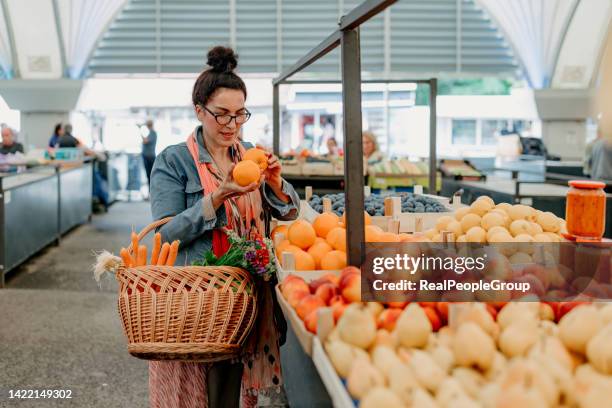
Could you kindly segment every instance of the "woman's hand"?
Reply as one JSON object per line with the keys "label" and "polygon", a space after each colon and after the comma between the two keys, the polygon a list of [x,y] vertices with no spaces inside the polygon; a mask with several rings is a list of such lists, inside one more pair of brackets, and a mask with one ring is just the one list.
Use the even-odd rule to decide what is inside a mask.
{"label": "woman's hand", "polygon": [[268,185],[274,190],[282,190],[282,178],[281,176],[282,166],[279,159],[273,154],[269,152],[266,153],[268,160],[268,166],[264,173]]}
{"label": "woman's hand", "polygon": [[233,171],[235,164],[231,166],[231,167],[225,178],[217,190],[212,193],[213,206],[217,209],[221,206],[226,199],[243,195],[249,193],[258,189],[260,185],[264,182],[266,178],[265,174],[262,174],[258,182],[254,182],[244,187],[237,184],[233,177]]}

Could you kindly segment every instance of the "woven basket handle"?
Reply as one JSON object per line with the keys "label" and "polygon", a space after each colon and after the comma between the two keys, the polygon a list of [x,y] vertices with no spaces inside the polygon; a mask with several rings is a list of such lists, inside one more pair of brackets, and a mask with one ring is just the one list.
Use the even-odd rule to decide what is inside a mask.
{"label": "woven basket handle", "polygon": [[[153,222],[145,227],[138,233],[138,237],[139,241],[143,239],[148,233],[165,224],[174,218],[174,217],[170,216],[172,217],[167,217]],[[132,252],[132,244],[130,243],[131,244],[127,247],[128,251]]]}

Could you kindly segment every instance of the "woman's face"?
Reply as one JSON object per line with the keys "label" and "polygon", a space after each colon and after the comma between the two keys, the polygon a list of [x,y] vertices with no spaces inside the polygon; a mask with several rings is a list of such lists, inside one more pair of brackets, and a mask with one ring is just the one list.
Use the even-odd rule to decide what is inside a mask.
{"label": "woman's face", "polygon": [[375,147],[374,143],[367,137],[364,136],[363,138],[362,136],[363,153],[366,157],[371,155],[374,151]]}
{"label": "woman's face", "polygon": [[57,134],[59,135],[57,136],[63,136],[64,134],[64,130],[61,126],[58,130]]}
{"label": "woman's face", "polygon": [[[244,95],[243,91],[225,88],[221,88],[214,93],[205,106],[206,110],[197,104],[195,108],[197,116],[203,126],[205,134],[217,144],[224,147],[229,147],[235,144],[238,140],[241,124],[237,124],[235,119],[224,125],[220,125],[216,120],[213,114],[222,115],[230,115],[234,116],[246,112]],[[219,120],[223,119],[220,116]]]}
{"label": "woman's face", "polygon": [[327,142],[327,147],[330,152],[336,149],[337,146],[335,140],[331,139],[328,139]]}

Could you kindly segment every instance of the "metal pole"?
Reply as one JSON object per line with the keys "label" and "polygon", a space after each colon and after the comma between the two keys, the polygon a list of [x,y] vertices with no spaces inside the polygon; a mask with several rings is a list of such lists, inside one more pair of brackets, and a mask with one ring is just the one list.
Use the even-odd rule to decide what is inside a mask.
{"label": "metal pole", "polygon": [[273,88],[273,153],[278,157],[280,153],[280,116],[279,85],[274,83]]}
{"label": "metal pole", "polygon": [[342,32],[341,41],[342,96],[343,100],[343,114],[345,165],[345,204],[348,264],[359,267],[363,260],[362,244],[365,240],[364,229],[364,180],[363,165],[361,87],[361,73],[359,28]]}
{"label": "metal pole", "polygon": [[430,113],[430,123],[429,166],[429,194],[437,194],[437,188],[436,184],[437,178],[437,156],[436,152],[437,138],[437,108],[436,104],[437,94],[437,79],[433,77],[430,81],[430,91],[429,95]]}

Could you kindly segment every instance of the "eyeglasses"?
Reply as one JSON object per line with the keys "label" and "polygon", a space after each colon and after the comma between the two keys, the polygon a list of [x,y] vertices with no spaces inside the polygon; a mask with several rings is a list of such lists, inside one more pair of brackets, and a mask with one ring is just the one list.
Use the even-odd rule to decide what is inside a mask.
{"label": "eyeglasses", "polygon": [[216,114],[204,106],[199,105],[214,117],[216,121],[219,125],[228,125],[233,119],[237,125],[241,125],[248,121],[251,116],[250,112],[246,111],[243,113],[237,115],[221,114]]}

